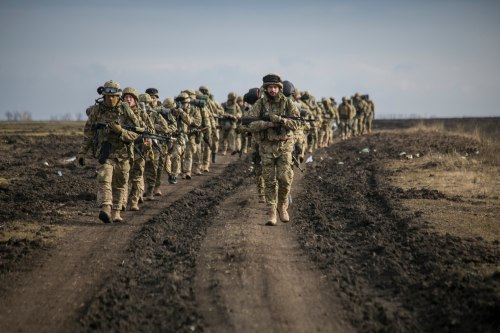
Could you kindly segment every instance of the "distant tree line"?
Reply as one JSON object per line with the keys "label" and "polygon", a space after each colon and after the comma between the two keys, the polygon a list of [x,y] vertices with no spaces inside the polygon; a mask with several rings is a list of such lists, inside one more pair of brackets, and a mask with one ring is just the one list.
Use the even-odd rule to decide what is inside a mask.
{"label": "distant tree line", "polygon": [[[7,121],[32,121],[32,116],[31,112],[27,111],[19,112],[21,111],[6,111],[5,116]],[[54,115],[50,116],[50,121],[83,121],[84,117],[82,113],[76,113],[73,115],[68,113],[63,115]]]}
{"label": "distant tree line", "polygon": [[20,112],[18,111],[8,111],[5,114],[8,122],[9,121],[32,121],[32,117],[31,112],[27,111]]}

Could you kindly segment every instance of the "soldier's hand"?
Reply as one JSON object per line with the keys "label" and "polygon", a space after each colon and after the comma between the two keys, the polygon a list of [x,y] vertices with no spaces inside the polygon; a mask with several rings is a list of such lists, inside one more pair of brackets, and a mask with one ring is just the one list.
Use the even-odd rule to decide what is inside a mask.
{"label": "soldier's hand", "polygon": [[143,133],[147,130],[144,128],[140,127],[136,127],[135,130],[135,132],[139,133]]}
{"label": "soldier's hand", "polygon": [[270,117],[270,121],[274,123],[281,123],[282,118],[280,117],[282,116],[275,115],[271,115]]}
{"label": "soldier's hand", "polygon": [[112,131],[117,134],[121,134],[123,130],[123,129],[120,124],[116,122],[111,122],[109,126],[111,130]]}

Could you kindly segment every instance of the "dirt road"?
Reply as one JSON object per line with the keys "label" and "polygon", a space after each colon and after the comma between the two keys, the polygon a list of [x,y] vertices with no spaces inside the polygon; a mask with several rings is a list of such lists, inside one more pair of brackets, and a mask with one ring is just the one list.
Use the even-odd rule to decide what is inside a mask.
{"label": "dirt road", "polygon": [[[497,315],[500,309],[500,258],[498,236],[492,235],[487,239],[435,232],[426,207],[408,208],[406,203],[417,199],[432,206],[451,203],[500,217],[497,192],[483,193],[479,196],[457,195],[423,187],[404,189],[396,186],[389,180],[400,172],[388,168],[390,162],[399,161],[402,149],[427,157],[435,153],[469,155],[479,150],[475,139],[439,133],[378,132],[373,135],[342,142],[316,152],[304,175],[296,173],[290,223],[264,227],[263,205],[257,202],[255,185],[248,161],[229,156],[219,158],[210,173],[164,187],[165,196],[161,201],[147,202],[140,213],[125,212],[128,223],[121,225],[104,225],[95,219],[95,173],[92,167],[82,169],[61,162],[74,155],[78,147],[72,137],[10,137],[0,152],[3,162],[0,171],[0,203],[1,233],[15,235],[0,243],[0,328],[1,332],[136,331],[171,332],[351,332],[389,331],[394,332],[494,332],[500,325]],[[32,228],[32,238],[20,236],[25,226]]]}

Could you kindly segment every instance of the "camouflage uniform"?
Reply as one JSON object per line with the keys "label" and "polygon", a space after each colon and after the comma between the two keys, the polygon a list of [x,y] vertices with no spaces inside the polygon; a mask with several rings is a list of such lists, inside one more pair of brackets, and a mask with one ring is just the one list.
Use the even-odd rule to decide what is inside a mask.
{"label": "camouflage uniform", "polygon": [[[101,209],[99,217],[103,222],[108,223],[112,221],[121,221],[120,212],[124,198],[130,166],[130,160],[132,156],[131,143],[139,136],[134,132],[124,129],[121,125],[134,127],[139,125],[138,121],[129,107],[127,103],[121,103],[115,99],[121,95],[121,91],[117,82],[112,80],[106,82],[103,87],[104,103],[97,104],[90,113],[84,128],[84,139],[78,155],[78,161],[80,165],[84,164],[86,152],[92,151],[94,157],[100,161],[97,170],[98,177],[97,204]],[[95,128],[98,122],[104,122],[110,125],[104,128]]]}
{"label": "camouflage uniform", "polygon": [[239,149],[238,145],[240,142],[239,138],[237,138],[236,131],[237,122],[241,117],[242,113],[239,107],[236,103],[236,93],[232,92],[228,94],[228,100],[222,104],[224,111],[219,121],[221,127],[222,135],[222,154],[225,155],[227,151],[228,146],[232,153],[236,153]]}
{"label": "camouflage uniform", "polygon": [[[209,90],[207,86],[200,86],[199,90],[204,96],[208,97],[206,106],[210,114],[211,118],[213,122],[214,128],[212,128],[210,141],[211,145],[210,147],[211,155],[211,162],[215,164],[216,158],[216,153],[219,147],[220,132],[218,119],[223,113],[223,109],[221,105],[215,101]],[[210,165],[210,160],[206,161],[204,160],[205,168],[208,172]]]}
{"label": "camouflage uniform", "polygon": [[341,134],[341,139],[344,140],[348,139],[350,136],[350,129],[354,115],[355,115],[355,110],[353,113],[353,108],[349,105],[347,97],[342,97],[342,102],[339,106],[338,109],[340,126]]}
{"label": "camouflage uniform", "polygon": [[368,106],[365,113],[365,117],[364,126],[366,133],[370,134],[372,129],[372,123],[374,116],[375,111],[375,107],[373,102],[374,101],[370,100],[369,95],[364,95],[364,100],[367,104]]}
{"label": "camouflage uniform", "polygon": [[[168,98],[163,101],[163,107],[159,113],[167,121],[169,128],[173,129],[172,136],[173,136],[172,140],[166,144],[166,150],[163,163],[159,162],[159,167],[163,168],[167,174],[169,183],[173,184],[177,183],[173,178],[172,170],[171,155],[172,148],[176,140],[175,136],[177,135],[177,128],[176,124],[177,122],[175,117],[172,112],[175,107],[175,103],[173,98]],[[160,170],[157,172],[161,174]]]}
{"label": "camouflage uniform", "polygon": [[[299,121],[289,119],[281,118],[281,115],[299,117],[300,114],[295,105],[290,99],[285,97],[280,90],[283,88],[280,77],[276,74],[270,74],[263,77],[263,87],[266,93],[255,104],[250,111],[250,116],[258,118],[265,116],[269,116],[271,121],[258,120],[253,122],[249,125],[249,129],[259,142],[259,151],[262,161],[263,175],[265,187],[265,197],[269,210],[269,218],[266,224],[273,225],[276,223],[276,207],[280,214],[280,219],[284,222],[288,222],[288,197],[290,192],[293,179],[292,160],[292,152],[294,148],[295,139],[294,132],[300,128]],[[274,86],[280,89],[274,98],[269,95],[269,89],[273,89]]]}
{"label": "camouflage uniform", "polygon": [[[153,152],[150,140],[139,138],[134,142],[134,157],[132,163],[129,179],[130,189],[130,210],[139,210],[138,203],[144,192],[144,177],[145,163],[146,159],[154,159]],[[131,108],[139,122],[140,127],[150,131],[153,129],[153,125],[147,114],[138,104],[138,98],[136,90],[130,87],[124,89],[124,95],[130,94],[135,100],[136,104]]]}
{"label": "camouflage uniform", "polygon": [[[148,200],[152,200],[154,196],[161,196],[162,194],[160,189],[162,176],[168,156],[168,142],[159,142],[155,139],[151,140],[154,151],[153,158],[146,159],[145,170],[146,193],[146,197]],[[177,130],[173,119],[169,124],[161,114],[163,107],[156,107],[154,108],[150,105],[146,105],[147,113],[153,127],[151,132],[164,136],[170,136]]]}
{"label": "camouflage uniform", "polygon": [[365,113],[368,107],[367,103],[361,99],[361,96],[357,92],[354,96],[353,101],[353,105],[356,111],[356,115],[354,119],[354,135],[357,136],[362,135],[364,132],[364,119]]}
{"label": "camouflage uniform", "polygon": [[179,133],[176,144],[174,144],[172,155],[172,173],[176,175],[179,173],[179,169],[182,168],[183,177],[187,179],[191,179],[193,156],[196,152],[197,147],[196,140],[196,133],[192,129],[198,129],[201,124],[201,115],[199,109],[191,105],[189,95],[185,93],[182,93],[176,97],[176,102],[181,103],[172,112],[176,118],[177,122],[177,129]]}

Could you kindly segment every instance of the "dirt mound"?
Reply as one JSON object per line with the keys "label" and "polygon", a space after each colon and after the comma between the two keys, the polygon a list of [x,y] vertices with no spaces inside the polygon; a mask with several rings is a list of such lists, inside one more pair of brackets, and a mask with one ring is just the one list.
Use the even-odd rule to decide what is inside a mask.
{"label": "dirt mound", "polygon": [[[418,152],[425,154],[433,152],[469,151],[477,148],[477,142],[464,138],[451,137],[440,133],[429,135],[395,134],[391,133],[359,138],[337,144],[327,150],[323,157],[305,177],[305,188],[300,197],[295,199],[298,218],[294,224],[304,249],[338,287],[346,308],[350,310],[352,323],[364,332],[383,331],[398,332],[419,331],[436,332],[456,331],[467,332],[471,331],[494,332],[500,324],[497,314],[500,310],[499,274],[494,272],[500,259],[498,243],[489,243],[475,239],[464,239],[447,235],[441,236],[433,232],[426,221],[420,218],[420,214],[405,210],[400,203],[401,198],[409,194],[390,185],[387,180],[389,174],[384,168],[385,159],[398,158],[401,150]],[[440,196],[439,193],[421,191],[411,195]],[[365,147],[370,147],[370,153],[359,153]],[[492,273],[483,273],[486,267],[493,268]]]}

